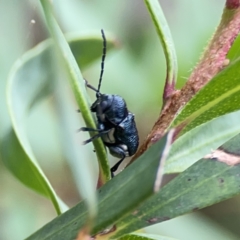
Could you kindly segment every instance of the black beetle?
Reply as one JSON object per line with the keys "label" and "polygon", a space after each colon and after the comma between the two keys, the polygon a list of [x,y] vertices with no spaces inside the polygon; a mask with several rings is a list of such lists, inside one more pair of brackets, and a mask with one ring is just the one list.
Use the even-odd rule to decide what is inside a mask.
{"label": "black beetle", "polygon": [[100,78],[99,80],[98,89],[92,86],[86,81],[86,86],[96,92],[96,101],[92,104],[91,109],[92,112],[96,113],[98,124],[98,129],[94,129],[85,127],[80,128],[80,131],[94,131],[98,133],[89,139],[83,142],[86,144],[90,142],[99,137],[101,137],[104,143],[109,149],[110,153],[114,156],[121,159],[111,168],[111,172],[112,176],[125,157],[134,155],[137,150],[139,142],[138,132],[136,126],[133,114],[127,110],[127,106],[125,100],[121,97],[117,95],[107,94],[101,94],[100,90],[104,68],[104,64],[106,53],[106,40],[103,29],[101,30],[103,41],[103,52],[102,57]]}

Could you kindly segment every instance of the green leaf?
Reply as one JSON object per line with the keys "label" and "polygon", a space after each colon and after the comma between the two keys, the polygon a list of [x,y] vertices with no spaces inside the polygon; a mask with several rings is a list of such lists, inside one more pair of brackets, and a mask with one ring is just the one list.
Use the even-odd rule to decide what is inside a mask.
{"label": "green leaf", "polygon": [[[43,195],[51,200],[58,214],[64,212],[69,209],[66,204],[57,196],[50,184],[48,180],[44,174],[41,169],[35,161],[35,159],[31,152],[29,152],[30,148],[24,150],[13,129],[11,129],[6,135],[0,144],[1,154],[3,162],[7,168],[11,171],[13,175],[21,181],[25,185]],[[29,158],[29,153],[31,155]]]}
{"label": "green leaf", "polygon": [[[132,211],[141,203],[153,194],[153,189],[157,170],[161,154],[165,145],[166,137],[165,137],[152,146],[139,158],[127,168],[98,190],[98,207],[99,211],[93,232],[93,234],[97,234],[100,231],[113,225],[115,221],[116,221],[122,217],[127,213]],[[75,238],[78,232],[84,225],[87,214],[87,210],[83,201],[59,217],[50,222],[27,239],[35,240],[38,239],[44,240],[45,239],[58,239],[71,240]]]}
{"label": "green leaf", "polygon": [[[3,160],[12,173],[21,181],[29,187],[49,198],[50,198],[58,214],[59,214],[66,209],[61,209],[60,204],[56,195],[49,182],[38,165],[28,140],[25,128],[25,122],[27,113],[34,105],[38,101],[50,93],[53,86],[53,81],[47,81],[54,78],[52,56],[53,52],[49,46],[50,42],[46,41],[27,53],[20,59],[16,62],[11,71],[8,82],[7,89],[7,97],[10,116],[13,125],[13,129],[10,129],[3,140],[3,144],[1,144],[1,151],[3,155]],[[41,69],[42,63],[44,66],[44,62],[48,64],[46,69]]]}
{"label": "green leaf", "polygon": [[111,236],[111,238],[117,238],[142,228],[194,211],[209,206],[234,196],[240,193],[240,165],[230,166],[213,159],[202,159],[172,180],[171,182],[166,185],[156,194],[140,205],[136,206],[136,210],[121,219],[115,226],[117,230],[116,233]]}
{"label": "green leaf", "polygon": [[240,134],[239,134],[221,146],[221,150],[224,150],[226,152],[234,155],[237,156],[237,155],[240,156]]}
{"label": "green leaf", "polygon": [[49,182],[45,177],[40,168],[33,162],[29,162],[30,160],[27,154],[23,149],[13,129],[11,129],[5,137],[3,142],[1,144],[1,149],[2,157],[3,161],[9,170],[23,183],[34,190],[43,195],[49,197],[52,190],[49,192],[48,186]]}
{"label": "green leaf", "polygon": [[217,117],[240,109],[240,61],[239,59],[234,62],[224,69],[216,76],[202,89],[190,100],[175,119],[171,125],[171,127],[177,126],[181,124],[189,124],[182,130],[181,135],[192,129],[200,125]]}
{"label": "green leaf", "polygon": [[[45,97],[51,94],[57,82],[53,60],[54,55],[52,42],[50,40],[46,40],[35,47],[26,53],[17,61],[12,70],[9,79],[7,92],[10,114],[13,125],[13,129],[9,129],[6,135],[0,144],[2,159],[8,168],[22,183],[41,194],[51,199],[58,213],[63,212],[67,207],[60,208],[61,201],[57,201],[57,197],[47,179],[38,165],[30,147],[26,133],[25,120],[30,110]],[[101,50],[91,53],[92,49],[94,49],[96,45],[101,48],[102,42],[101,35],[97,36],[96,34],[86,35],[80,36],[72,36],[68,37],[70,46],[74,51],[74,55],[83,68],[96,59],[101,56]],[[112,49],[114,45],[113,39],[111,38],[108,43],[108,48]],[[90,52],[86,55],[81,55],[81,48]]]}
{"label": "green leaf", "polygon": [[161,236],[153,234],[139,233],[136,233],[127,235],[124,236],[119,238],[119,240],[175,240],[174,238],[164,237],[166,236]]}
{"label": "green leaf", "polygon": [[240,126],[239,122],[240,116],[240,110],[217,118],[199,126],[191,130],[182,136],[179,137],[173,144],[171,148],[170,153],[166,161],[164,171],[166,173],[174,173],[183,171],[210,152],[216,149],[238,134],[240,131]]}
{"label": "green leaf", "polygon": [[[240,179],[239,175],[240,169],[240,165],[230,166],[212,159],[203,159],[197,162],[166,185],[156,194],[153,193],[153,187],[159,159],[160,158],[159,151],[163,152],[163,139],[154,145],[126,169],[105,185],[98,191],[99,195],[99,217],[96,221],[92,234],[94,235],[114,225],[113,230],[109,232],[109,238],[118,238],[142,228],[206,207],[234,196],[240,193]],[[45,239],[74,239],[78,232],[84,225],[84,220],[87,214],[86,206],[81,202],[76,206],[46,225],[28,238],[28,240]]]}
{"label": "green leaf", "polygon": [[227,55],[227,58],[231,60],[235,60],[239,58],[240,56],[240,36],[238,35],[229,51]]}
{"label": "green leaf", "polygon": [[177,58],[173,41],[170,30],[158,0],[145,0],[145,3],[151,16],[154,23],[155,27],[163,48],[166,60],[167,70],[165,87],[164,94],[164,95],[165,100],[171,92],[172,89],[173,91],[175,86],[177,75],[178,67],[177,62]]}
{"label": "green leaf", "polygon": [[[93,118],[88,101],[88,98],[85,87],[85,82],[76,61],[75,60],[70,48],[63,34],[52,13],[51,5],[48,0],[41,0],[41,2],[46,21],[48,27],[59,54],[61,57],[66,68],[67,72],[69,76],[69,82],[71,86],[82,115],[87,127],[97,129],[96,124]],[[100,180],[102,184],[111,179],[108,161],[105,147],[100,137],[99,139],[94,140],[93,143],[96,154],[98,158],[99,166],[99,170]],[[92,136],[95,134],[90,132],[90,135]]]}

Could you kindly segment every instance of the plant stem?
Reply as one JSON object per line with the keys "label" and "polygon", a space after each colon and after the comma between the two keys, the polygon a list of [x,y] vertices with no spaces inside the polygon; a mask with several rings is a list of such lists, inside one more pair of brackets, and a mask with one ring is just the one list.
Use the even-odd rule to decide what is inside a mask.
{"label": "plant stem", "polygon": [[130,163],[132,162],[145,151],[146,151],[151,144],[159,140],[164,134],[169,127],[172,121],[180,109],[203,87],[219,72],[226,66],[227,61],[226,56],[235,39],[239,33],[240,29],[240,12],[239,1],[228,0],[224,9],[221,21],[217,29],[199,62],[194,69],[187,82],[185,86],[181,90],[177,91],[169,98],[164,107],[159,118],[156,122],[153,128],[148,136],[132,159]]}

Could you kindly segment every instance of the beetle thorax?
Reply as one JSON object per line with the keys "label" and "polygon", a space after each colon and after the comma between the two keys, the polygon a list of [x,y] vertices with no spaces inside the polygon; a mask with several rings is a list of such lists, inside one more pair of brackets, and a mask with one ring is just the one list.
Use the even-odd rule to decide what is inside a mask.
{"label": "beetle thorax", "polygon": [[93,104],[96,105],[96,110],[97,116],[99,121],[104,122],[109,122],[115,125],[118,125],[128,114],[126,104],[123,98],[117,95],[103,94],[96,100],[97,101]]}

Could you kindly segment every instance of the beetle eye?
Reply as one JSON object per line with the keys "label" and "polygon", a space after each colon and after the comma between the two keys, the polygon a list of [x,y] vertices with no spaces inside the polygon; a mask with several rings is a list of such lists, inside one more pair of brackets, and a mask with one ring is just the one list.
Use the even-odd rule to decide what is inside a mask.
{"label": "beetle eye", "polygon": [[106,109],[108,106],[108,102],[106,101],[102,101],[101,104],[102,111],[106,110]]}

